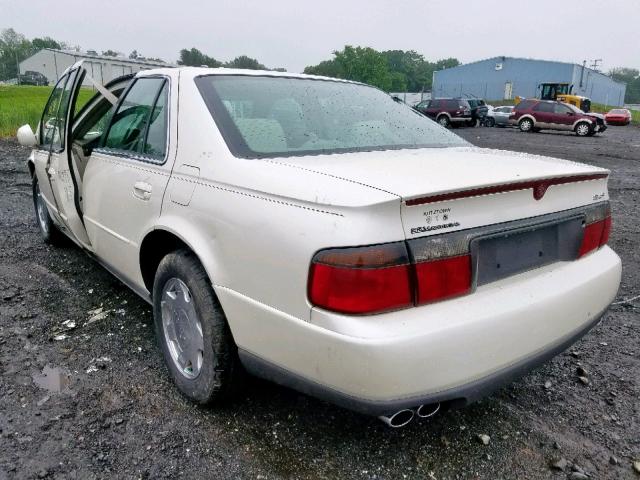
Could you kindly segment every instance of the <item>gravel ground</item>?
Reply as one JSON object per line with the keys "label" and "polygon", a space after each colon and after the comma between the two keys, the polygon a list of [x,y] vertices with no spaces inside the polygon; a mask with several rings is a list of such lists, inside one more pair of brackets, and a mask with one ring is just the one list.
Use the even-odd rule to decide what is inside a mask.
{"label": "gravel ground", "polygon": [[[632,464],[640,458],[640,345],[640,300],[614,305],[599,326],[568,351],[519,381],[477,404],[393,431],[375,419],[358,415],[266,382],[250,379],[245,391],[234,404],[208,410],[190,404],[173,389],[154,341],[150,307],[75,247],[49,248],[40,241],[33,214],[30,180],[24,164],[28,151],[7,140],[0,142],[0,480],[34,478],[159,478],[348,479],[453,479],[640,478]],[[456,131],[476,145],[552,155],[611,168],[610,187],[615,225],[610,244],[623,258],[624,274],[618,301],[640,294],[639,246],[640,242],[640,128],[610,128],[604,135],[584,139],[561,133],[524,134],[512,129],[463,129]]]}

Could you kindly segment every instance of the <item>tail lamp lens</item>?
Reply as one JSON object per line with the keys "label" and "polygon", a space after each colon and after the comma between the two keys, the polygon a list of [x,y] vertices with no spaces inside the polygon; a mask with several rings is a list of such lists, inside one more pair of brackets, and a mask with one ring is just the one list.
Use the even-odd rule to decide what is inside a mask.
{"label": "tail lamp lens", "polygon": [[[377,313],[436,301],[467,293],[471,290],[471,259],[469,254],[436,259],[410,261],[405,242],[388,244],[366,247],[323,250],[315,255],[311,266],[309,280],[309,300],[315,305],[325,309],[342,313],[354,314]],[[440,250],[441,253],[452,251],[449,249]]]}
{"label": "tail lamp lens", "polygon": [[313,304],[332,311],[352,314],[375,313],[406,307],[413,305],[413,293],[411,267],[404,242],[367,247],[324,250],[316,254],[312,262],[309,279],[309,298]]}
{"label": "tail lamp lens", "polygon": [[578,255],[579,258],[607,244],[609,239],[612,223],[610,213],[610,204],[606,202],[591,210],[587,214],[586,223],[581,244]]}
{"label": "tail lamp lens", "polygon": [[607,244],[609,237],[612,223],[610,215],[603,220],[598,221],[586,225],[584,229],[584,233],[578,256],[581,257]]}
{"label": "tail lamp lens", "polygon": [[470,292],[472,276],[470,255],[463,255],[459,256],[415,264],[417,283],[417,293],[416,304],[422,304],[442,300],[456,296],[465,294]]}

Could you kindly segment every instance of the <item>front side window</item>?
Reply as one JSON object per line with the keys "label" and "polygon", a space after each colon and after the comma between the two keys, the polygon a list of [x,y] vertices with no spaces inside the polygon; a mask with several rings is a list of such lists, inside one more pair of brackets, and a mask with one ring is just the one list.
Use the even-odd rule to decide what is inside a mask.
{"label": "front side window", "polygon": [[307,155],[341,152],[468,145],[464,140],[375,88],[363,85],[337,81],[281,77],[230,75],[210,75],[197,78],[196,83],[227,144],[234,155],[247,158]]}
{"label": "front side window", "polygon": [[[162,120],[166,112],[165,79],[153,77],[137,79],[125,96],[112,117],[111,122],[102,145],[108,149],[123,153],[129,152],[143,154],[147,151],[157,152],[158,142],[158,120],[166,126],[166,120]],[[153,146],[147,146],[149,130],[153,132]],[[161,155],[154,153],[150,156],[164,157],[164,149]]]}
{"label": "front side window", "polygon": [[555,104],[554,107],[554,113],[559,114],[563,114],[572,113],[572,110],[566,106],[561,104]]}
{"label": "front side window", "polygon": [[62,77],[56,85],[48,101],[42,116],[40,127],[40,146],[50,148],[54,151],[61,151],[64,147],[64,140],[69,103],[71,99],[72,90],[78,70],[74,71]]}

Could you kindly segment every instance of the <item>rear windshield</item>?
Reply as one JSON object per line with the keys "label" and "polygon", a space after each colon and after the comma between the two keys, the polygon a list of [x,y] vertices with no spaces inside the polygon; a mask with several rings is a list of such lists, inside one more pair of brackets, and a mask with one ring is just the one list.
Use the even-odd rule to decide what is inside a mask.
{"label": "rear windshield", "polygon": [[209,75],[196,78],[196,83],[231,152],[238,157],[255,158],[312,155],[332,153],[411,148],[443,147],[469,145],[464,140],[402,103],[394,101],[390,96],[375,88],[363,85],[336,81],[281,77],[234,75]]}
{"label": "rear windshield", "polygon": [[615,114],[627,114],[627,111],[623,109],[614,109],[610,111],[610,113]]}

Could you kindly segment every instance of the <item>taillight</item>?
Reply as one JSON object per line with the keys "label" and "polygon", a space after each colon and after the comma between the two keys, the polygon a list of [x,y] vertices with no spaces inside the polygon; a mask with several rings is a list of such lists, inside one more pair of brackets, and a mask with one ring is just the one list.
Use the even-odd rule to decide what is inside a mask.
{"label": "taillight", "polygon": [[412,273],[405,242],[386,244],[366,247],[329,249],[318,252],[313,258],[309,277],[309,299],[314,305],[337,312],[355,314],[374,313],[412,306],[413,302]]}
{"label": "taillight", "polygon": [[464,235],[451,234],[445,240],[441,236],[410,240],[411,259],[407,250],[407,243],[401,242],[364,247],[327,249],[319,252],[313,258],[310,270],[308,292],[311,303],[316,306],[336,312],[354,314],[377,313],[442,300],[471,292],[472,272],[468,238]]}
{"label": "taillight", "polygon": [[612,225],[610,213],[610,204],[606,202],[588,211],[585,221],[583,236],[578,255],[579,258],[607,244],[609,237]]}
{"label": "taillight", "polygon": [[415,264],[417,284],[417,293],[416,304],[422,304],[442,300],[456,296],[465,294],[470,292],[471,288],[471,258],[469,254],[460,256]]}

